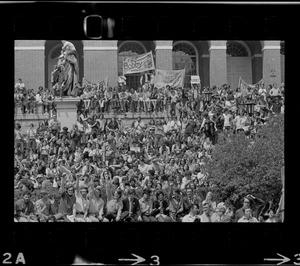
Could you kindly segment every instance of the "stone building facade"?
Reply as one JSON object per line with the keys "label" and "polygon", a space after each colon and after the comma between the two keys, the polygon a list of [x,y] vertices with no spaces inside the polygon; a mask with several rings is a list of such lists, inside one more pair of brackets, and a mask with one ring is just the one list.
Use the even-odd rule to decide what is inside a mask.
{"label": "stone building facade", "polygon": [[[122,74],[122,56],[146,53],[152,51],[156,68],[166,70],[186,68],[186,77],[185,84],[189,86],[190,75],[199,75],[203,86],[219,86],[227,82],[234,90],[238,85],[238,80],[241,76],[247,83],[254,84],[263,78],[266,85],[275,83],[279,85],[284,82],[284,42],[280,41],[199,41],[195,40],[143,41],[122,41],[118,40],[110,41],[89,40],[75,41],[70,40],[76,46],[80,71],[79,76],[80,80],[84,77],[91,82],[95,83],[108,77],[109,86],[117,86],[117,76]],[[62,44],[59,40],[15,40],[15,80],[21,77],[27,88],[37,90],[38,86],[50,87],[50,75],[59,55]],[[132,74],[128,79],[130,86],[134,87],[138,85],[139,75]]]}

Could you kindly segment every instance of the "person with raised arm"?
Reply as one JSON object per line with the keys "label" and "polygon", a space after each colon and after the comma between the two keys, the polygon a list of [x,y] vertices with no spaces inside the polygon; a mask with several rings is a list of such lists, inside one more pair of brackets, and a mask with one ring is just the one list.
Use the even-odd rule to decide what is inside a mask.
{"label": "person with raised arm", "polygon": [[62,219],[66,222],[73,222],[73,216],[72,218],[73,212],[73,206],[75,205],[76,199],[75,195],[74,194],[74,189],[73,185],[69,182],[66,186],[65,183],[66,179],[66,175],[63,175],[61,179],[61,185],[59,190],[60,196],[61,197],[59,207],[58,214],[54,215],[56,220]]}
{"label": "person with raised arm", "polygon": [[88,186],[87,186],[84,184],[79,185],[79,177],[77,174],[76,179],[76,189],[75,193],[76,201],[74,205],[73,206],[73,213],[74,221],[77,222],[85,222],[87,221],[91,222],[91,220],[86,220],[89,208],[89,201],[87,197],[88,190]]}
{"label": "person with raised arm", "polygon": [[108,219],[104,218],[104,201],[101,196],[101,186],[96,186],[94,189],[94,183],[95,175],[93,175],[93,177],[91,179],[89,197],[90,204],[89,205],[87,221],[96,222],[108,222]]}
{"label": "person with raised arm", "polygon": [[106,184],[107,206],[107,213],[106,218],[110,221],[120,221],[121,214],[123,206],[122,197],[122,191],[120,190],[115,190],[113,194],[112,192],[111,185],[112,187],[111,180],[111,179],[107,174],[105,178]]}

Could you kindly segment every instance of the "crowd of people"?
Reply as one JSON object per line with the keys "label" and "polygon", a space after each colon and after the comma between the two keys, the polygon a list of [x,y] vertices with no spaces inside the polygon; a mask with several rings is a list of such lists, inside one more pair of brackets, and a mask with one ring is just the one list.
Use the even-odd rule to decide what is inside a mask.
{"label": "crowd of people", "polygon": [[[241,88],[237,88],[234,92],[229,85],[225,84],[218,88],[216,86],[200,88],[198,84],[194,84],[191,88],[173,88],[168,85],[162,88],[155,87],[153,83],[148,82],[136,89],[131,88],[125,83],[117,87],[113,87],[98,86],[95,84],[87,84],[81,89],[79,94],[81,99],[79,106],[79,111],[90,114],[109,113],[143,112],[150,113],[166,112],[168,116],[174,116],[180,119],[199,114],[203,112],[226,107],[235,112],[239,107],[244,105],[250,101],[255,103],[256,107],[255,111],[262,113],[263,107],[276,113],[280,112],[283,105],[284,95],[284,83],[279,88],[276,83],[265,88],[264,84],[257,84],[252,87],[248,87],[247,91],[241,91]],[[212,100],[208,100],[205,95],[208,91]]]}
{"label": "crowd of people", "polygon": [[19,81],[15,84],[14,99],[14,103],[16,107],[21,107],[22,115],[29,114],[36,114],[38,111],[38,106],[41,105],[42,107],[42,114],[46,113],[50,115],[56,111],[54,100],[55,98],[54,90],[50,90],[41,86],[38,89],[36,93],[33,88],[27,89],[21,78],[17,80]]}
{"label": "crowd of people", "polygon": [[[255,138],[258,131],[272,115],[277,115],[284,112],[284,84],[279,89],[275,83],[266,89],[262,83],[253,88],[249,87],[247,92],[241,92],[240,87],[234,92],[227,83],[220,87],[202,88],[195,87],[188,89],[166,87],[160,90],[154,88],[152,84],[145,84],[135,91],[123,86],[105,89],[86,86],[81,90],[77,121],[71,129],[60,126],[55,114],[45,121],[40,122],[36,129],[32,123],[25,132],[17,122],[15,126],[15,162],[14,166],[15,194],[15,222],[202,222],[279,222],[272,202],[265,202],[251,194],[243,197],[242,206],[234,206],[228,199],[216,200],[216,196],[212,192],[205,168],[205,164],[212,159],[212,152],[218,141],[218,137],[223,131],[227,134],[245,134],[249,138]],[[107,112],[119,113],[128,111],[165,112],[168,119],[154,118],[148,123],[139,118],[127,127],[120,118],[104,119]]]}

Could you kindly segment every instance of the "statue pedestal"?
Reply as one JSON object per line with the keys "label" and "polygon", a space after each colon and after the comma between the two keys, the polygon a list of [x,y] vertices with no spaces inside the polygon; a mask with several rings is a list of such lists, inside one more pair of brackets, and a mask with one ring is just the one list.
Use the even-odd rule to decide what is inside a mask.
{"label": "statue pedestal", "polygon": [[66,127],[67,127],[70,131],[77,120],[77,104],[80,100],[80,98],[78,97],[63,97],[62,99],[59,98],[55,98],[54,102],[55,101],[57,113],[57,119],[60,123],[61,124],[61,128]]}

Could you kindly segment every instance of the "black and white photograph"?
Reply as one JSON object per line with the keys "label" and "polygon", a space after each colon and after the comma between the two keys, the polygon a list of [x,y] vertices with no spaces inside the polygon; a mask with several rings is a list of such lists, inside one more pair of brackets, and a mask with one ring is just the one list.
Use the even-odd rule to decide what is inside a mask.
{"label": "black and white photograph", "polygon": [[284,222],[284,109],[285,105],[284,64],[284,41],[255,41],[233,40],[211,41],[189,40],[173,41],[151,40],[143,41],[131,40],[111,41],[89,40],[15,40],[15,158],[14,162],[15,180],[15,222],[218,222],[269,223]]}
{"label": "black and white photograph", "polygon": [[29,2],[0,3],[0,21],[2,36],[2,102],[3,184],[3,234],[0,252],[2,264],[89,265],[300,265],[297,188],[298,156],[298,70],[299,3],[262,2],[134,1],[37,1]]}

